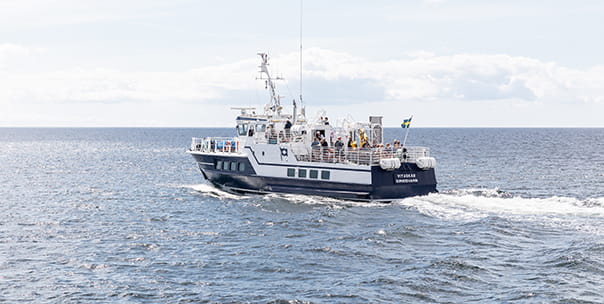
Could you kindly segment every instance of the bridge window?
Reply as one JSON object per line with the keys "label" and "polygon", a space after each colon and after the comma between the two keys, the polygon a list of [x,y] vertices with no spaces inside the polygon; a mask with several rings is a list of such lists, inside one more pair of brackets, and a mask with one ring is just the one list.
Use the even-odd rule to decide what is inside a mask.
{"label": "bridge window", "polygon": [[330,171],[321,171],[321,179],[328,180],[330,179]]}
{"label": "bridge window", "polygon": [[287,171],[287,176],[290,177],[295,177],[295,169],[293,168],[288,168]]}
{"label": "bridge window", "polygon": [[309,177],[313,179],[317,179],[318,177],[318,171],[316,170],[310,170],[309,175]]}
{"label": "bridge window", "polygon": [[238,163],[236,162],[231,162],[230,165],[230,170],[233,171],[237,171],[237,167]]}
{"label": "bridge window", "polygon": [[298,177],[302,178],[306,178],[306,169],[298,169]]}
{"label": "bridge window", "polygon": [[248,124],[239,124],[237,125],[238,135],[242,136],[246,136],[248,131]]}
{"label": "bridge window", "polygon": [[242,172],[243,171],[245,171],[245,163],[238,163],[238,170]]}

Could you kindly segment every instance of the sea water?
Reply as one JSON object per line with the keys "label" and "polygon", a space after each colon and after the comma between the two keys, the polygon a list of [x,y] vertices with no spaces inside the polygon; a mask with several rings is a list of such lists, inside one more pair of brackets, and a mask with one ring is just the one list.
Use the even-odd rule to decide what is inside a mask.
{"label": "sea water", "polygon": [[[410,129],[408,144],[430,147],[437,160],[436,174],[440,193],[377,204],[353,202],[313,196],[289,195],[235,195],[218,190],[204,180],[191,156],[185,153],[192,137],[233,135],[235,129],[61,129],[0,128],[0,302],[69,303],[444,303],[604,303],[604,129]],[[403,139],[402,129],[385,129],[386,140]]]}

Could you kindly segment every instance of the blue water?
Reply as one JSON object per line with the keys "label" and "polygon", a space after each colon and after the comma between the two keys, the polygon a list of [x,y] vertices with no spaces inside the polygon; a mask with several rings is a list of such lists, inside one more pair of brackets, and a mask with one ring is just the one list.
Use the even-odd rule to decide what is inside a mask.
{"label": "blue water", "polygon": [[[438,161],[436,173],[441,193],[395,201],[390,204],[371,204],[295,195],[237,196],[216,190],[204,181],[192,158],[185,151],[193,136],[231,136],[232,129],[0,129],[0,302],[69,303],[399,303],[604,303],[604,129],[411,129],[408,144],[428,146]],[[386,129],[387,140],[404,137],[400,129]]]}

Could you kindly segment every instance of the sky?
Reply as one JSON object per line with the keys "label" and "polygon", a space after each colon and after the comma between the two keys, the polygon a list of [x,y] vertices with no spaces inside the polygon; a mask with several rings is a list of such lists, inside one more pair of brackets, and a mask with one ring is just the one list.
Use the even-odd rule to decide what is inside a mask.
{"label": "sky", "polygon": [[[302,92],[308,117],[326,113],[332,122],[345,118],[364,121],[371,115],[384,116],[385,127],[397,127],[403,119],[413,115],[413,127],[604,127],[604,1],[431,0],[321,1],[316,0],[294,1],[259,0],[253,1],[127,0],[0,0],[0,127],[232,127],[237,113],[231,107],[251,106],[260,109],[270,100],[263,81],[258,80],[259,51],[269,53],[271,74],[285,78],[277,82],[277,89],[287,107]],[[302,15],[302,83],[300,79],[300,11]]]}

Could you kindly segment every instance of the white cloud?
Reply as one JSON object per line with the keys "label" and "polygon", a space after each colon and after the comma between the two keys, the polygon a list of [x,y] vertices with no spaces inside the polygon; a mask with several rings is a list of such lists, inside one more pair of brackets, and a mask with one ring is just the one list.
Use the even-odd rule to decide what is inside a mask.
{"label": "white cloud", "polygon": [[5,43],[0,45],[0,70],[6,68],[10,65],[17,61],[22,60],[30,56],[30,55],[39,53],[44,50],[40,48],[33,48],[20,45],[16,44]]}
{"label": "white cloud", "polygon": [[[497,107],[506,109],[509,114],[526,109],[543,111],[549,107],[554,112],[558,109],[569,109],[568,105],[581,105],[586,111],[603,108],[604,102],[604,67],[598,66],[582,69],[564,67],[554,63],[525,57],[496,54],[470,54],[436,55],[426,52],[417,52],[404,59],[377,61],[341,52],[312,48],[304,51],[304,76],[310,82],[305,92],[306,101],[310,107],[329,107],[343,103],[356,104],[359,114],[369,104],[382,105],[389,109],[411,105],[417,109],[427,106],[452,111],[459,109],[497,112]],[[38,117],[37,121],[51,121],[49,108],[59,109],[51,115],[59,118],[62,108],[64,112],[85,111],[87,105],[99,113],[106,109],[106,119],[119,107],[131,109],[142,107],[159,111],[156,120],[161,120],[162,107],[174,112],[172,117],[177,117],[178,110],[187,111],[198,106],[215,108],[229,98],[227,106],[249,104],[253,91],[260,89],[254,101],[265,101],[263,83],[254,79],[257,75],[258,58],[251,57],[233,63],[203,67],[178,72],[137,72],[98,68],[94,69],[75,68],[56,71],[43,71],[29,72],[0,68],[0,106],[0,122],[18,121],[27,125],[27,105],[34,105],[32,117]],[[298,53],[275,55],[271,62],[273,76],[282,75],[290,82],[278,85],[282,93],[297,96],[298,70]],[[16,45],[0,45],[0,63],[10,57],[35,56],[29,48]],[[334,93],[344,92],[347,100],[336,100]],[[103,125],[103,116],[94,116],[93,122]],[[16,104],[21,107],[21,112],[12,111]],[[548,117],[543,117],[540,122],[547,125]],[[220,113],[204,121],[216,120]],[[480,125],[489,121],[475,120]],[[225,124],[231,118],[224,117]],[[147,112],[147,117],[155,116]]]}
{"label": "white cloud", "polygon": [[[0,89],[0,97],[7,102],[30,103],[66,103],[81,102],[118,103],[122,102],[207,101],[219,98],[229,91],[251,89],[249,85],[254,76],[253,72],[257,64],[251,60],[245,60],[235,63],[201,68],[178,72],[132,72],[101,68],[91,69],[85,69],[77,68],[68,70],[35,72],[5,71],[0,70],[0,81],[3,85]],[[16,51],[22,49],[15,47]]]}
{"label": "white cloud", "polygon": [[603,102],[604,88],[600,84],[604,82],[604,67],[595,67],[584,69],[572,69],[553,63],[525,57],[494,54],[461,54],[438,56],[425,53],[421,56],[409,59],[392,60],[380,62],[367,60],[344,53],[314,49],[304,56],[311,62],[305,65],[306,74],[328,80],[347,79],[367,79],[382,86],[386,93],[386,98],[392,100],[486,100],[513,99],[530,102],[541,101],[549,103],[562,102]]}

